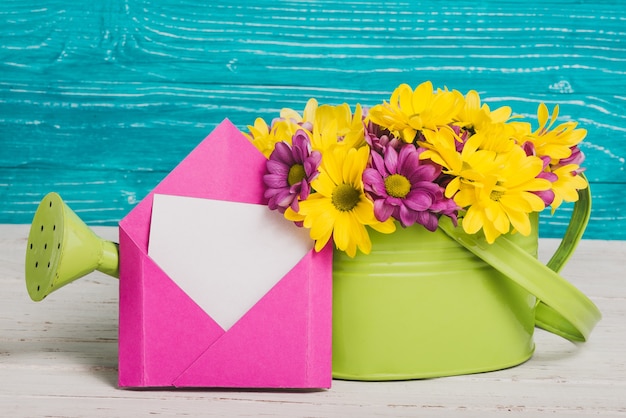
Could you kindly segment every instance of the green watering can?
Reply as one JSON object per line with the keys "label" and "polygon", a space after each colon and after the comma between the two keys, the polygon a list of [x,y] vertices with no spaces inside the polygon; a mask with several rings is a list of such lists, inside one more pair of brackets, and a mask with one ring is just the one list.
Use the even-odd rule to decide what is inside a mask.
{"label": "green watering can", "polygon": [[490,245],[478,235],[467,235],[447,218],[441,218],[439,230],[431,232],[420,226],[400,229],[390,236],[371,231],[372,251],[369,255],[359,254],[352,259],[336,250],[333,266],[333,377],[354,380],[394,380],[426,378],[492,371],[517,365],[529,359],[534,351],[533,333],[535,325],[573,341],[585,341],[601,315],[597,307],[583,294],[557,273],[569,258],[581,238],[590,216],[591,198],[588,188],[580,191],[568,229],[558,249],[546,267],[537,260],[538,216],[534,220],[534,235],[525,238],[519,234],[503,236]]}

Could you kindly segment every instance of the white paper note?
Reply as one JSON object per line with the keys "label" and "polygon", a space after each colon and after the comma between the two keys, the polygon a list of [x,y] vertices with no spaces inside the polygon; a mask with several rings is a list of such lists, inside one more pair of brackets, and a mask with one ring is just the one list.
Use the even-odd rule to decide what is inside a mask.
{"label": "white paper note", "polygon": [[298,227],[278,213],[263,205],[155,194],[153,203],[148,254],[170,277],[173,281],[226,331],[232,326],[313,248],[313,242],[309,237],[307,229]]}

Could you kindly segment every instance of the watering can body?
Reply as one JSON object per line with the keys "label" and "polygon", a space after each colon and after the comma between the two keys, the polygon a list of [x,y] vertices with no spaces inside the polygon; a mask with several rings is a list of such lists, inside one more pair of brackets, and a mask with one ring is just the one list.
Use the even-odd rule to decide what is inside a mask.
{"label": "watering can body", "polygon": [[[433,233],[418,225],[405,229],[400,228],[393,234],[387,235],[372,231],[372,253],[351,258],[337,251],[333,262],[333,374],[334,378],[363,380],[394,380],[437,377],[489,371],[510,367],[528,360],[533,354],[536,298],[525,289],[507,278],[461,246],[439,229]],[[516,234],[516,243],[536,257],[538,240],[536,234],[526,237]]]}

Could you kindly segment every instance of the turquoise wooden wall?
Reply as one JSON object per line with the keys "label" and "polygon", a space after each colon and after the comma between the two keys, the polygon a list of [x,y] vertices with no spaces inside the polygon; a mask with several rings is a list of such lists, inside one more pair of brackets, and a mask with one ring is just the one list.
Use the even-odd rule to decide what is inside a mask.
{"label": "turquoise wooden wall", "polygon": [[[436,85],[465,91],[476,88],[489,103],[512,106],[515,111],[532,118],[540,101],[561,106],[561,120],[578,120],[589,132],[584,146],[595,206],[585,238],[626,239],[625,195],[626,121],[626,1],[615,1],[423,1],[377,2],[370,0],[212,1],[173,0],[151,1],[125,0],[69,1],[2,0],[0,8],[0,223],[29,223],[40,199],[49,191],[58,191],[75,211],[90,224],[114,225],[226,116],[243,129],[259,115],[270,120],[283,107],[302,108],[310,96],[326,103],[375,104],[387,98],[398,83],[416,85],[429,78]],[[542,217],[541,236],[555,236],[562,233],[570,207]]]}

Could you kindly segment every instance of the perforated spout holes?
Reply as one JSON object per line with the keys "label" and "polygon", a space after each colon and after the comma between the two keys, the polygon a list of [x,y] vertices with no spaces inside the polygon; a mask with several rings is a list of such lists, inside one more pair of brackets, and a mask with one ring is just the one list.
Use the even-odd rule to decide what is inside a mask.
{"label": "perforated spout holes", "polygon": [[54,285],[58,262],[62,248],[63,214],[63,203],[56,194],[49,194],[40,204],[35,214],[28,239],[25,264],[26,281],[29,294],[33,300],[41,300],[51,291]]}

